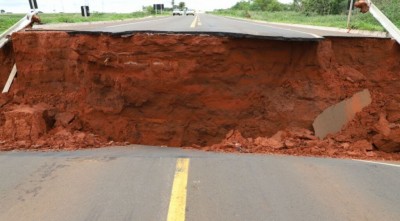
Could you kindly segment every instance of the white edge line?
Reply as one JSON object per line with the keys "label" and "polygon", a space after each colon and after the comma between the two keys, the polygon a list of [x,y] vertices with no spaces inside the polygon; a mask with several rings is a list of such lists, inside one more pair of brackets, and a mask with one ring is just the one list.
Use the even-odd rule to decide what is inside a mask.
{"label": "white edge line", "polygon": [[105,26],[105,28],[112,28],[116,27],[129,26],[129,25],[146,23],[150,22],[163,20],[170,19],[170,17],[166,17],[168,18],[155,19],[147,21],[137,21],[129,23],[119,25]]}
{"label": "white edge line", "polygon": [[323,39],[323,37],[312,33],[304,32],[295,30],[287,29],[279,27],[276,27],[268,25],[254,21],[240,20],[229,18],[223,16],[219,16],[221,17],[228,20],[232,20],[238,22],[244,22],[249,23],[255,25],[267,27],[289,31],[300,33],[308,35],[310,35],[316,38]]}
{"label": "white edge line", "polygon": [[368,163],[383,165],[396,167],[400,167],[400,165],[387,163],[378,162],[374,161],[362,160],[358,160],[354,159],[354,161],[356,161]]}

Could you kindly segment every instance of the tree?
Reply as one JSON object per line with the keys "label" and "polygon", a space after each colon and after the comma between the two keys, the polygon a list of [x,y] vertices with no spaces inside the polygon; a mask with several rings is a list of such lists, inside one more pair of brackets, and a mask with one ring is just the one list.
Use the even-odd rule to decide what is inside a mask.
{"label": "tree", "polygon": [[1,14],[5,13],[5,10],[1,9],[0,12]]}
{"label": "tree", "polygon": [[281,11],[288,7],[286,5],[281,3],[276,0],[240,0],[242,1],[236,3],[231,9],[238,10],[244,10],[263,11]]}
{"label": "tree", "polygon": [[316,13],[322,15],[335,14],[339,14],[347,10],[347,0],[302,0],[302,4],[306,13]]}
{"label": "tree", "polygon": [[236,3],[232,8],[232,9],[237,10],[249,10],[251,5],[250,1],[246,1],[242,0],[242,1]]}
{"label": "tree", "polygon": [[231,9],[236,10],[242,10],[246,11],[250,10],[257,11],[278,11],[287,10],[289,6],[281,3],[277,0],[240,0],[242,1],[236,3]]}
{"label": "tree", "polygon": [[185,6],[186,6],[185,2],[180,2],[178,7],[180,8],[178,9],[184,10]]}
{"label": "tree", "polygon": [[266,11],[279,11],[283,10],[283,5],[276,0],[253,0],[251,5],[251,9],[253,10]]}
{"label": "tree", "polygon": [[301,11],[302,5],[302,0],[294,0],[292,6],[294,11]]}
{"label": "tree", "polygon": [[154,7],[152,6],[149,6],[145,7],[147,13],[150,14],[154,14],[155,12]]}

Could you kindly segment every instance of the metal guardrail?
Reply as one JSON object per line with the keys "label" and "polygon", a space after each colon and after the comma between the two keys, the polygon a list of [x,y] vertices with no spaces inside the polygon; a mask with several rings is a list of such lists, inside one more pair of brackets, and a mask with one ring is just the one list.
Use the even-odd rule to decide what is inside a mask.
{"label": "metal guardrail", "polygon": [[9,90],[12,84],[17,72],[17,68],[15,63],[14,65],[7,81],[6,84],[3,89],[2,93],[8,93]]}
{"label": "metal guardrail", "polygon": [[370,8],[370,10],[369,10],[371,13],[380,23],[389,33],[400,45],[400,30],[378,9],[378,7],[373,4],[372,1],[368,0]]}
{"label": "metal guardrail", "polygon": [[38,12],[39,11],[35,10],[26,15],[19,21],[7,30],[1,34],[0,35],[0,48],[1,48],[10,40],[9,37],[10,35],[11,37],[12,33],[19,31],[23,29],[27,26],[32,22],[32,17],[38,13]]}

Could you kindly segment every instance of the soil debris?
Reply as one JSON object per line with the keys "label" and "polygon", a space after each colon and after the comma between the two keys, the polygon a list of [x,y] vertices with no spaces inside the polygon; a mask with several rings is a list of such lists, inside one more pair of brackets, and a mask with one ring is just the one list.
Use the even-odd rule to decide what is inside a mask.
{"label": "soil debris", "polygon": [[[390,39],[328,38],[320,42],[291,42],[255,39],[219,37],[203,35],[153,34],[135,34],[123,37],[106,35],[69,34],[65,32],[48,32],[22,31],[12,35],[12,46],[3,47],[0,53],[0,82],[6,79],[14,61],[18,64],[18,74],[8,94],[0,96],[0,146],[1,150],[20,149],[72,149],[113,145],[136,144],[183,147],[216,151],[250,153],[273,153],[299,155],[400,160],[400,95],[396,93],[400,84],[400,46]],[[320,141],[315,134],[312,125],[315,118],[327,108],[344,100],[365,89],[371,93],[371,104],[360,111],[338,132],[330,134]]]}

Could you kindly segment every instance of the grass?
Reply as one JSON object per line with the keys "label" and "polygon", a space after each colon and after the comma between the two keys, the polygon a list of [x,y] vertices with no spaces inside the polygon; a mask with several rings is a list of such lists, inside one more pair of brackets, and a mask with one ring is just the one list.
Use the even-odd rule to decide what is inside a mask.
{"label": "grass", "polygon": [[[71,23],[86,22],[105,21],[122,20],[126,19],[139,18],[149,16],[153,14],[145,12],[134,12],[132,13],[119,14],[115,13],[95,13],[91,14],[91,16],[86,18],[81,16],[81,14],[75,13],[57,13],[51,14],[45,13],[39,14],[41,19],[42,23],[46,24],[53,23]],[[0,14],[0,33],[6,30],[22,18],[25,14]]]}
{"label": "grass", "polygon": [[23,15],[13,14],[0,14],[0,33],[1,33],[6,30],[22,18]]}
{"label": "grass", "polygon": [[[218,15],[229,16],[247,18],[272,22],[276,22],[298,24],[322,26],[342,28],[347,28],[347,15],[344,14],[340,15],[329,15],[325,16],[317,15],[307,15],[303,13],[291,11],[273,12],[251,11],[229,10],[218,10],[211,13]],[[351,23],[351,28],[354,29],[366,30],[375,31],[383,31],[384,29],[372,16],[370,13],[364,14],[358,12],[354,12],[352,16]],[[400,28],[400,20],[396,20],[395,23]]]}
{"label": "grass", "polygon": [[[291,11],[273,12],[252,11],[230,10],[218,10],[211,13],[219,15],[247,18],[272,22],[276,22],[311,25],[345,28],[347,27],[347,15],[344,14],[340,15],[329,15],[325,16],[317,15],[307,15],[303,13]],[[106,21],[129,19],[149,16],[153,14],[145,12],[134,12],[132,13],[121,14],[113,13],[93,13],[90,17],[86,18],[77,13],[69,13],[39,14],[43,23],[47,24],[50,23],[72,23],[83,22]],[[370,13],[362,14],[357,11],[352,15],[351,26],[352,29],[356,29],[376,31],[384,31],[383,27],[374,19]],[[0,34],[21,19],[25,15],[19,14],[0,14]],[[397,27],[400,27],[400,19],[396,18],[391,20],[394,20]]]}

